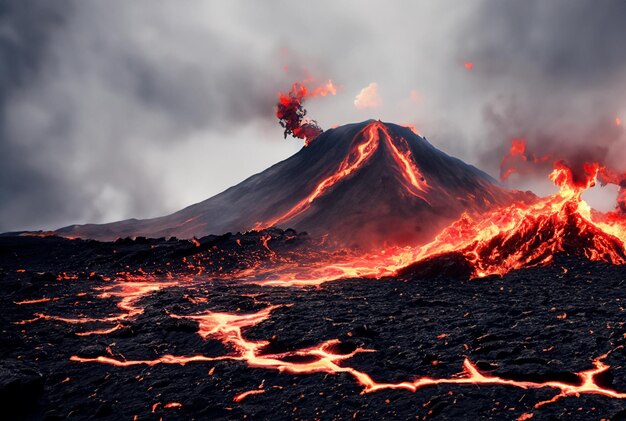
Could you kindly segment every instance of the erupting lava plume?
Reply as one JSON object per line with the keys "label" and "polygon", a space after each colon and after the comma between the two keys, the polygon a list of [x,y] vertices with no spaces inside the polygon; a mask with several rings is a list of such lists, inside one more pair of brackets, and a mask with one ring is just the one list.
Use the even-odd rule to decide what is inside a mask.
{"label": "erupting lava plume", "polygon": [[305,146],[322,133],[323,129],[313,120],[306,119],[306,111],[303,106],[303,102],[306,97],[311,97],[331,95],[336,95],[336,88],[330,79],[326,84],[313,89],[308,89],[304,83],[294,83],[289,93],[280,93],[276,111],[276,116],[279,120],[280,124],[284,129],[284,137],[291,135],[305,140]]}

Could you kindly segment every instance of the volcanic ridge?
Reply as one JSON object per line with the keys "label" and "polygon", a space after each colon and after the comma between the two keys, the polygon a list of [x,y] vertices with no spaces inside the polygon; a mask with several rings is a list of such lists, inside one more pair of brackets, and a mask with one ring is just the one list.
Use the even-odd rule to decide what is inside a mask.
{"label": "volcanic ridge", "polygon": [[107,224],[74,225],[57,230],[58,235],[105,240],[138,236],[192,238],[215,234],[273,227],[292,228],[318,236],[328,234],[332,240],[344,246],[377,247],[383,245],[412,245],[425,243],[464,212],[476,213],[521,200],[532,200],[533,194],[507,190],[485,173],[442,152],[407,127],[370,120],[327,130],[293,156],[211,198],[167,216],[145,220],[129,220]]}

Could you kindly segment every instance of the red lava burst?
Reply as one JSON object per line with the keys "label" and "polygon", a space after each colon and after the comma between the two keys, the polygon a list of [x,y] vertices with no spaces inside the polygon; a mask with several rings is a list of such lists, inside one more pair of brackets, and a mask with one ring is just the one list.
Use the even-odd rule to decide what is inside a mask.
{"label": "red lava burst", "polygon": [[323,129],[314,121],[306,118],[307,111],[303,106],[304,98],[331,95],[336,95],[337,89],[330,79],[326,84],[310,89],[303,83],[294,83],[291,89],[288,93],[280,93],[276,111],[276,116],[279,120],[280,124],[284,129],[284,136],[293,135],[294,137],[304,139],[306,145],[322,133]]}

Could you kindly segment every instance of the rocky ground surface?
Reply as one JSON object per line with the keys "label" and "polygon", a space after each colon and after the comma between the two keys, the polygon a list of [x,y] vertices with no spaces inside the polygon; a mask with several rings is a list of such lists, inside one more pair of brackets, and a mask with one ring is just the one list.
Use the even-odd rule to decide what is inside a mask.
{"label": "rocky ground surface", "polygon": [[[104,355],[119,360],[152,360],[164,355],[226,356],[234,352],[223,341],[198,336],[198,321],[176,318],[171,314],[196,314],[206,311],[240,314],[257,312],[271,305],[278,306],[267,319],[242,331],[246,340],[268,340],[267,352],[280,353],[313,347],[327,340],[338,339],[346,354],[359,347],[376,351],[360,353],[339,363],[368,374],[378,382],[408,382],[418,377],[453,378],[462,371],[465,357],[483,373],[517,381],[580,383],[576,373],[593,368],[592,359],[609,352],[604,361],[611,368],[596,379],[600,386],[626,393],[626,316],[626,268],[559,256],[550,267],[521,270],[499,277],[471,280],[455,275],[444,262],[431,262],[429,271],[414,269],[395,278],[342,280],[315,287],[269,287],[216,278],[212,276],[269,256],[263,232],[203,238],[196,243],[176,240],[123,240],[113,243],[31,237],[0,237],[0,405],[17,419],[190,419],[315,419],[522,419],[626,420],[626,400],[590,394],[566,397],[536,409],[535,405],[558,394],[553,388],[523,388],[500,385],[444,384],[423,387],[417,390],[384,390],[362,394],[363,388],[349,373],[292,374],[272,369],[250,367],[245,361],[227,360],[120,367],[101,363],[73,361],[70,357],[93,358]],[[68,323],[57,318],[103,319],[120,313],[120,296],[102,293],[123,281],[170,282],[170,286],[148,293],[137,301],[138,314],[113,322]],[[288,256],[294,250],[310,247],[305,235],[277,230],[270,233],[273,252]],[[119,326],[109,334],[80,335],[85,332]],[[261,391],[238,401],[234,398],[245,391]],[[202,261],[208,269],[197,275]]]}

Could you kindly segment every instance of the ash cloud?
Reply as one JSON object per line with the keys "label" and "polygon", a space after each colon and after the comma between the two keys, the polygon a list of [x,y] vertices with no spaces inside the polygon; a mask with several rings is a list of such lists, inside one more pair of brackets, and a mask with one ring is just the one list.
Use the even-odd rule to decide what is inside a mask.
{"label": "ash cloud", "polygon": [[[77,222],[98,222],[134,216],[154,216],[183,207],[184,203],[169,203],[159,168],[167,169],[170,164],[167,152],[184,146],[193,135],[211,130],[214,137],[228,136],[231,128],[271,116],[279,81],[266,68],[255,65],[255,53],[240,54],[246,46],[234,37],[224,46],[218,33],[208,25],[196,34],[175,19],[176,9],[164,2],[127,4],[120,2],[92,2],[65,1],[53,4],[44,1],[26,2],[8,1],[0,19],[0,54],[3,71],[0,81],[2,116],[0,139],[0,230],[53,228]],[[207,166],[216,157],[207,156]]]}
{"label": "ash cloud", "polygon": [[547,2],[536,0],[520,2],[491,0],[483,3],[461,33],[460,49],[466,52],[476,62],[479,87],[490,94],[482,108],[486,134],[480,163],[490,169],[506,152],[513,139],[526,139],[529,153],[537,155],[551,155],[578,166],[585,160],[597,161],[611,166],[623,167],[626,156],[624,149],[625,134],[622,126],[616,125],[616,119],[626,111],[626,51],[623,47],[623,41],[626,37],[626,3],[617,1],[598,2],[588,1],[555,1]]}

